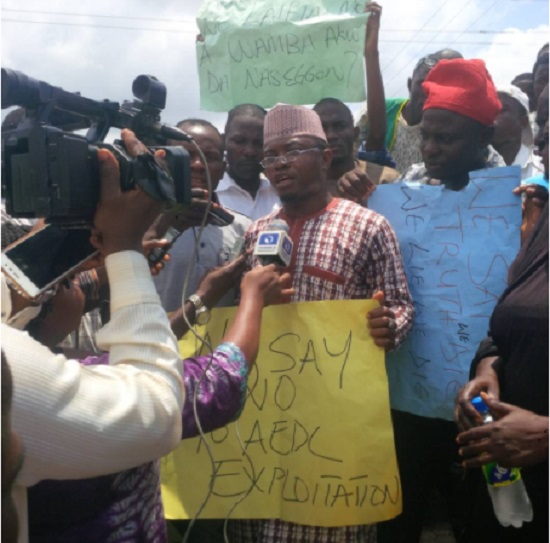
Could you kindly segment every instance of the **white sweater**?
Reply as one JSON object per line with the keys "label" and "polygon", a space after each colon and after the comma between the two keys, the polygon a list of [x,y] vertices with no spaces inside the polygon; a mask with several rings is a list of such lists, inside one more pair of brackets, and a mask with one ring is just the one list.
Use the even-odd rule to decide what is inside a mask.
{"label": "white sweater", "polygon": [[24,332],[2,325],[2,347],[13,375],[12,425],[24,444],[25,460],[14,491],[20,523],[20,541],[26,541],[26,488],[46,479],[81,479],[117,472],[161,457],[177,446],[182,436],[181,417],[184,396],[182,362],[178,355],[177,342],[159,300],[145,258],[136,252],[127,251],[107,256],[106,264],[111,290],[111,320],[98,334],[98,343],[101,348],[110,352],[110,366],[83,367],[78,361],[54,354]]}

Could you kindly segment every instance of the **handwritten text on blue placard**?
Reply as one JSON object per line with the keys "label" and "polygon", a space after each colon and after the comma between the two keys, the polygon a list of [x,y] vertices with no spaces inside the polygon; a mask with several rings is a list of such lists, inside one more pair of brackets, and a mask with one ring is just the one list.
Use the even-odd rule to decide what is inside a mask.
{"label": "handwritten text on blue placard", "polygon": [[519,250],[521,217],[521,200],[511,190],[520,184],[519,167],[507,167],[473,172],[468,186],[460,191],[452,191],[439,186],[402,183],[379,186],[369,200],[369,207],[387,217],[394,228],[399,239],[409,285],[415,303],[416,315],[414,326],[406,341],[398,351],[386,356],[392,408],[432,418],[453,419],[453,403],[458,391],[467,381],[471,362],[480,341],[486,337],[490,317],[495,304],[505,288],[508,268]]}

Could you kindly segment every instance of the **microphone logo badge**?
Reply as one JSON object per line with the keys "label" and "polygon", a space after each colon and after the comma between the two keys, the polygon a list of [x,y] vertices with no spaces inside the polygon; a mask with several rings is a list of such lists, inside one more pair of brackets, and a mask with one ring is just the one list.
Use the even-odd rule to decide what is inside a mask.
{"label": "microphone logo badge", "polygon": [[292,255],[293,245],[292,241],[287,236],[283,237],[282,246],[283,251],[285,254]]}
{"label": "microphone logo badge", "polygon": [[278,246],[281,234],[280,232],[267,232],[265,233],[261,233],[259,237],[258,244],[261,246],[277,247]]}
{"label": "microphone logo badge", "polygon": [[290,265],[292,255],[293,245],[291,238],[282,230],[269,230],[259,234],[253,255],[259,258],[263,265],[274,263],[286,267]]}

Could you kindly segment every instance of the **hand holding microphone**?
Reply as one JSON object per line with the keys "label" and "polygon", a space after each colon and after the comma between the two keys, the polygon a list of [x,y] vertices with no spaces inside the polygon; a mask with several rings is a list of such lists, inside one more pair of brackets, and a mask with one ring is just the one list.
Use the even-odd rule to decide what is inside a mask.
{"label": "hand holding microphone", "polygon": [[246,273],[243,278],[241,284],[241,300],[245,299],[249,296],[262,301],[264,307],[273,304],[289,303],[294,292],[292,285],[292,276],[288,273],[281,273],[280,268],[273,264],[263,266],[259,266]]}

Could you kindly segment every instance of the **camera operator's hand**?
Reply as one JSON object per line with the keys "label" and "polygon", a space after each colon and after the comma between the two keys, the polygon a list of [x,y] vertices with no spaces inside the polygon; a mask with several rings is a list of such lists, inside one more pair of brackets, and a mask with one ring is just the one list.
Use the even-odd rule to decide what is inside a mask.
{"label": "camera operator's hand", "polygon": [[174,228],[180,232],[182,232],[192,227],[199,226],[202,222],[204,214],[209,202],[208,195],[208,191],[198,188],[193,188],[191,191],[192,198],[190,204],[183,209],[165,211],[159,215],[147,230],[144,237],[144,242],[151,243],[162,240],[165,233],[170,227]]}
{"label": "camera operator's hand", "polygon": [[189,228],[199,226],[202,222],[210,200],[209,201],[208,191],[200,188],[191,188],[191,195],[192,197],[190,205],[177,212],[167,212],[166,215],[169,221],[169,225],[180,231],[183,231]]}
{"label": "camera operator's hand", "polygon": [[[110,254],[126,250],[133,250],[141,252],[143,236],[148,227],[159,214],[164,206],[164,202],[154,200],[138,187],[122,193],[120,185],[120,174],[118,162],[112,153],[105,149],[98,149],[98,156],[101,185],[99,202],[94,218],[94,228],[91,239],[91,243],[106,256]],[[135,136],[130,130],[123,130],[122,135],[128,154],[133,157],[148,150]]]}

